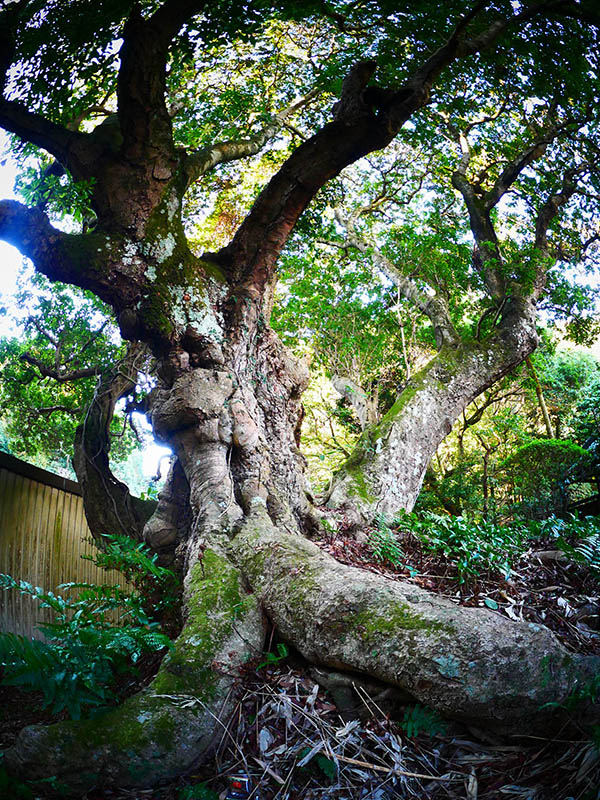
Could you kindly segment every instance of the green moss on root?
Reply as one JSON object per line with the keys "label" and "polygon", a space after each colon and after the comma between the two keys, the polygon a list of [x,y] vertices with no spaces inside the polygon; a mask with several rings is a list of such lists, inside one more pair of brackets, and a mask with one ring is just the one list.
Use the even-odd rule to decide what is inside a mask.
{"label": "green moss on root", "polygon": [[165,658],[153,683],[153,690],[158,693],[181,693],[192,694],[206,702],[214,698],[217,688],[217,675],[213,661],[226,639],[232,632],[235,619],[248,612],[250,605],[257,603],[251,595],[242,596],[239,581],[239,573],[227,560],[212,550],[206,549],[202,561],[193,566],[187,590],[188,619],[182,633],[176,641],[172,650]]}
{"label": "green moss on root", "polygon": [[382,635],[388,637],[397,634],[400,630],[413,631],[420,631],[443,632],[451,634],[456,633],[452,625],[435,620],[431,620],[411,610],[409,605],[405,603],[386,603],[385,607],[386,611],[385,615],[380,615],[369,609],[352,615],[351,620],[352,629],[360,628],[368,639]]}

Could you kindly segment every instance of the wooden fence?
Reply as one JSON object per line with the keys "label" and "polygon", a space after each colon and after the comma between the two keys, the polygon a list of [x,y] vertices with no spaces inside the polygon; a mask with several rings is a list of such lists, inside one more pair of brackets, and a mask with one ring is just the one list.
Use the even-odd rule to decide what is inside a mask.
{"label": "wooden fence", "polygon": [[[0,572],[57,593],[59,584],[74,581],[127,585],[123,577],[119,572],[101,570],[91,562],[80,557],[84,554],[93,554],[95,550],[85,518],[80,488],[77,483],[38,468],[0,451]],[[42,637],[36,630],[37,623],[51,619],[46,610],[40,608],[36,602],[13,589],[0,592],[0,631]]]}

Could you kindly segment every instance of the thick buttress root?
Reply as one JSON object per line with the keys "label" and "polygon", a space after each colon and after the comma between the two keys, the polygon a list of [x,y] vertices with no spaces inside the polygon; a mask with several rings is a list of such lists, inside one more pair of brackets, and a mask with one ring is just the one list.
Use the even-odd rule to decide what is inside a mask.
{"label": "thick buttress root", "polygon": [[[519,624],[489,610],[459,607],[412,584],[390,580],[369,572],[341,564],[303,537],[287,535],[274,527],[265,513],[258,508],[234,541],[238,563],[278,632],[312,663],[367,674],[409,693],[417,700],[456,719],[501,732],[529,733],[564,724],[562,712],[544,704],[560,703],[600,672],[600,658],[569,653],[545,627],[523,622]],[[580,707],[580,717],[589,721],[600,719],[600,706]]]}
{"label": "thick buttress root", "polygon": [[128,699],[119,707],[96,719],[58,723],[50,726],[34,726],[24,729],[14,747],[4,754],[8,770],[29,781],[55,776],[75,797],[96,786],[147,787],[169,781],[184,773],[210,754],[236,701],[236,687],[242,666],[262,652],[265,634],[265,620],[255,598],[244,590],[239,572],[223,556],[212,550],[205,550],[204,559],[192,568],[186,592],[188,617],[183,630],[149,688]]}

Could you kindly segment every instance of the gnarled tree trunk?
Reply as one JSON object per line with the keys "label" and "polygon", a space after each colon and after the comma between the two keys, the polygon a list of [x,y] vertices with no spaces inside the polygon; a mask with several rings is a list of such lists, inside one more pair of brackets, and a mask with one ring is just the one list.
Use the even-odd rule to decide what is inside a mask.
{"label": "gnarled tree trunk", "polygon": [[[171,779],[210,755],[234,701],[244,665],[263,651],[267,616],[283,637],[313,663],[372,676],[408,691],[412,697],[458,719],[505,731],[518,724],[520,730],[539,730],[555,723],[555,712],[542,706],[547,702],[560,702],[599,668],[598,659],[570,655],[548,632],[538,626],[512,622],[485,609],[462,609],[411,584],[396,582],[339,564],[306,539],[312,517],[303,489],[303,464],[296,443],[301,391],[307,379],[304,367],[290,356],[267,326],[260,324],[250,338],[222,335],[220,364],[191,367],[184,351],[168,351],[161,364],[162,378],[151,399],[153,428],[174,450],[190,490],[191,523],[187,537],[179,542],[185,573],[185,625],[150,687],[99,719],[26,729],[5,756],[9,769],[28,778],[55,775],[75,793],[107,781],[123,787],[147,786]],[[461,386],[437,371],[423,378],[429,413],[439,413],[431,398],[444,396],[440,386]],[[403,452],[419,449],[423,423],[404,433]],[[487,361],[483,346],[470,357],[480,364]],[[438,427],[440,437],[446,434],[446,419]]]}
{"label": "gnarled tree trunk", "polygon": [[348,460],[334,477],[327,500],[329,506],[344,508],[358,522],[369,521],[377,512],[389,517],[401,509],[412,510],[422,485],[426,470],[439,445],[447,435],[462,412],[471,401],[522,362],[537,346],[534,305],[530,300],[516,298],[508,303],[502,320],[497,330],[484,341],[443,345],[439,353],[421,370],[410,379],[395,403],[379,424],[366,429]]}

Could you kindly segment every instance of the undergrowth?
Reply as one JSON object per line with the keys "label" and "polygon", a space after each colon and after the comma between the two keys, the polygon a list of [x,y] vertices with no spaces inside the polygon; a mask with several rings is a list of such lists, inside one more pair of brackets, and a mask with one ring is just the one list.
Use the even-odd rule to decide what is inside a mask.
{"label": "undergrowth", "polygon": [[[73,720],[116,701],[115,679],[124,673],[135,673],[137,663],[143,653],[159,651],[170,645],[170,639],[161,629],[156,617],[164,607],[174,603],[176,580],[172,572],[156,565],[156,560],[143,545],[137,545],[125,537],[109,537],[107,550],[91,559],[104,568],[120,568],[136,588],[128,592],[119,586],[74,582],[59,585],[60,595],[4,574],[0,575],[0,590],[16,590],[30,597],[40,608],[49,609],[53,617],[52,621],[37,626],[45,639],[35,639],[9,633],[0,633],[0,665],[2,669],[2,684],[42,692],[44,705],[54,714],[66,710]],[[148,608],[148,597],[143,590],[149,580],[155,592],[159,587],[168,587],[169,591],[161,591],[159,599]]]}
{"label": "undergrowth", "polygon": [[376,520],[376,525],[369,533],[369,545],[376,560],[389,563],[397,568],[405,568],[414,575],[417,571],[407,563],[407,557],[402,548],[401,539],[408,536],[416,537],[423,551],[444,557],[456,570],[456,579],[459,584],[494,573],[499,573],[508,578],[515,562],[527,549],[532,539],[554,539],[557,547],[567,554],[570,559],[583,565],[600,575],[600,519],[591,517],[580,519],[572,516],[562,519],[553,516],[541,521],[518,520],[503,524],[490,520],[475,521],[459,516],[441,515],[431,512],[421,514],[401,512],[390,524],[380,515]]}

